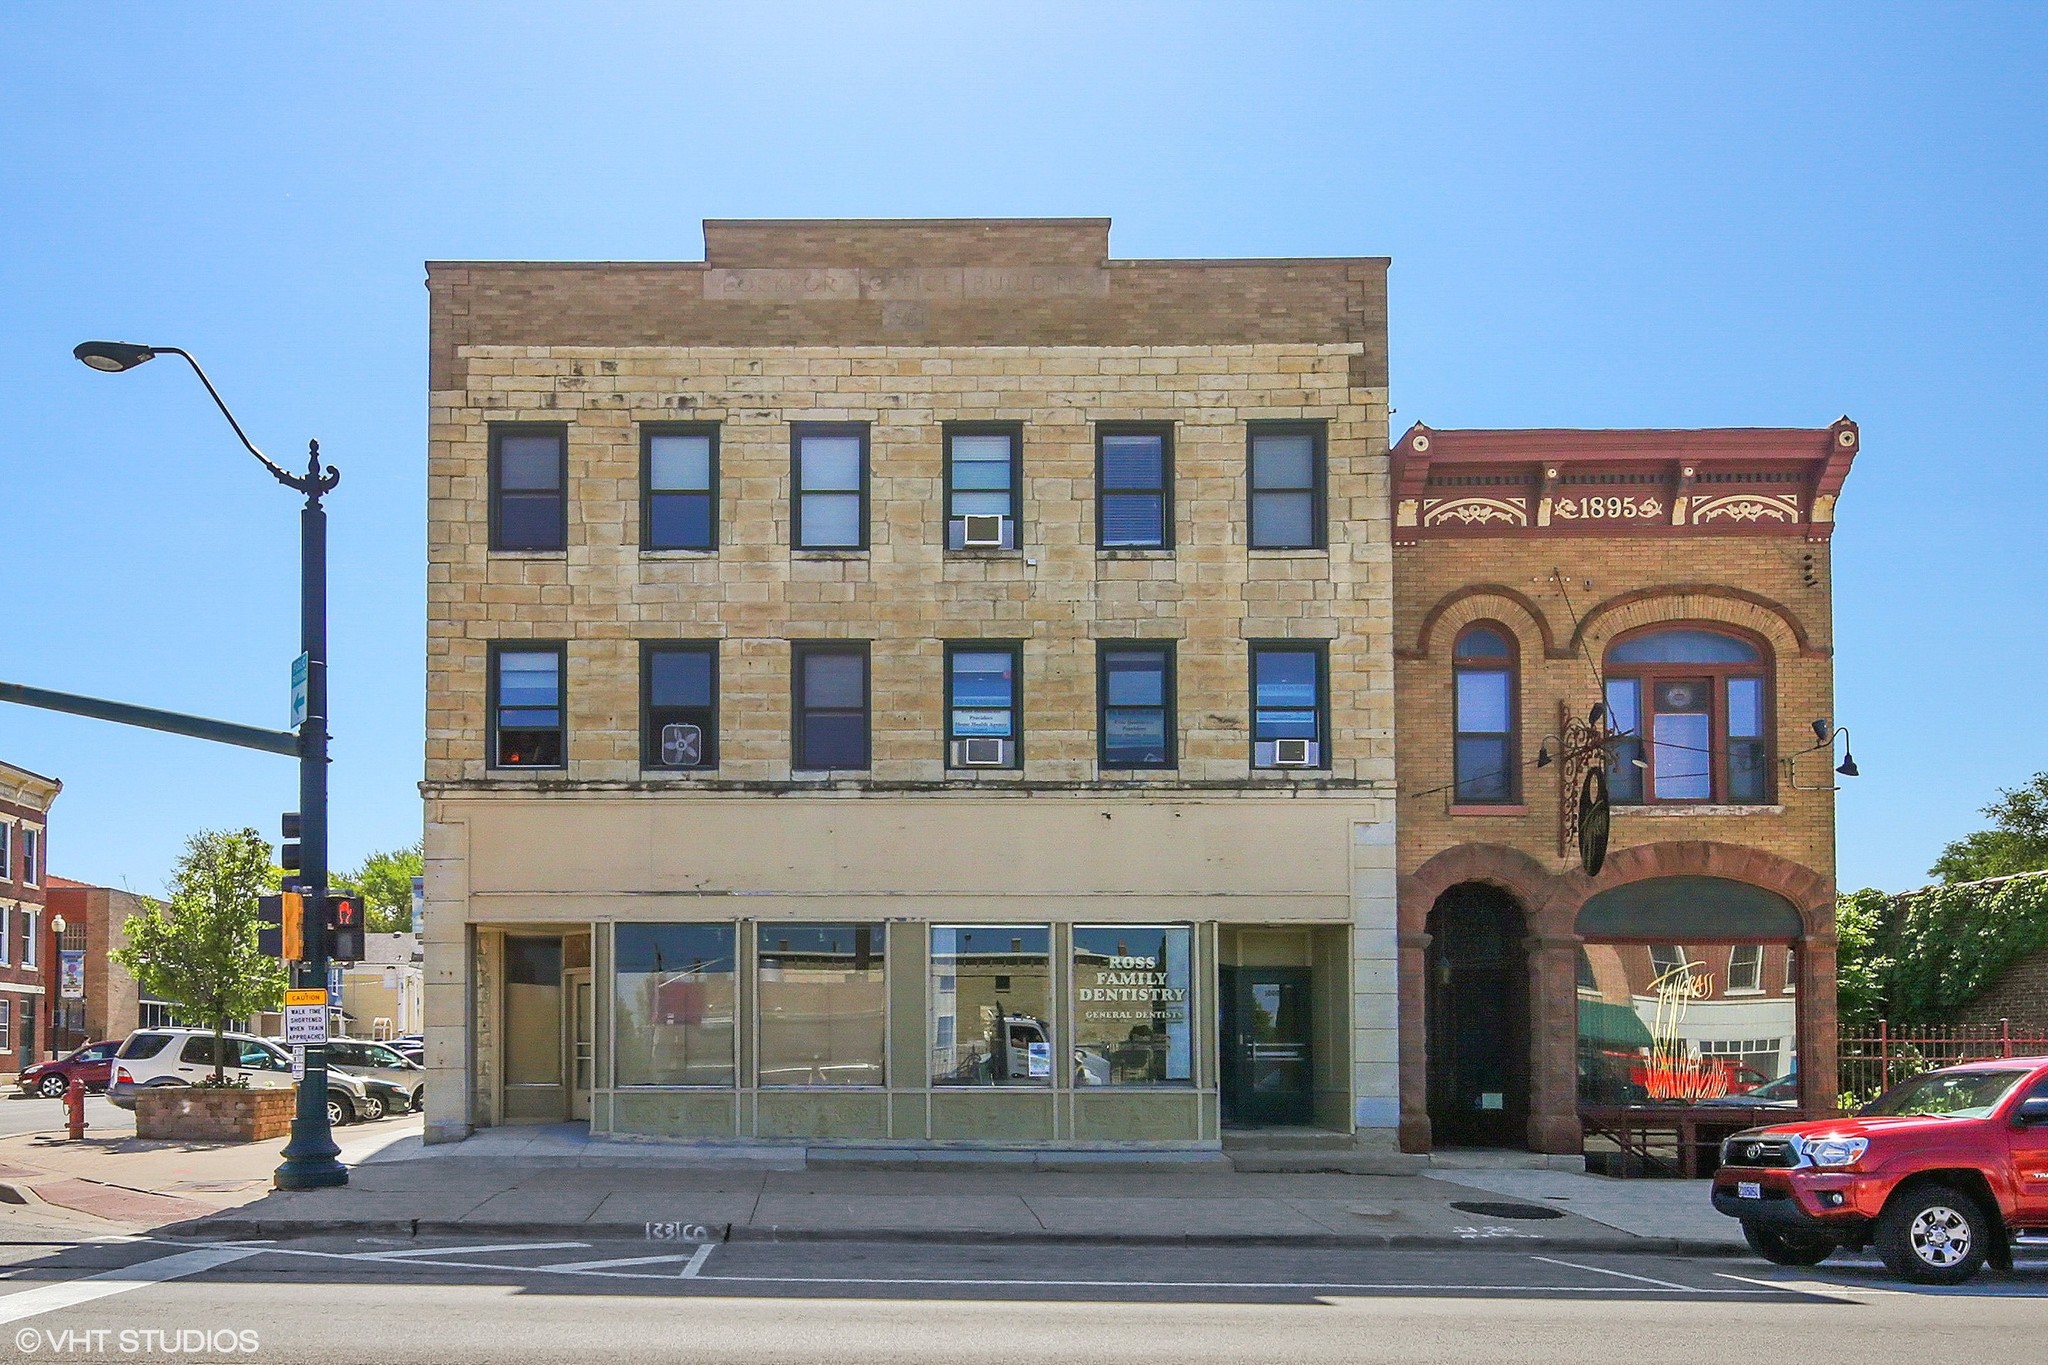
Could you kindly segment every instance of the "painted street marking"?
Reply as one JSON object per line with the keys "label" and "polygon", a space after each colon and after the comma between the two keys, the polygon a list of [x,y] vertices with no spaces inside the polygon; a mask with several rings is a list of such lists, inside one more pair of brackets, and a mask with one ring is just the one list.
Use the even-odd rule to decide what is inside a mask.
{"label": "painted street marking", "polygon": [[1544,1256],[1532,1256],[1531,1259],[1583,1271],[1608,1275],[1668,1289],[1683,1290],[1687,1287],[1674,1282],[1561,1260]]}
{"label": "painted street marking", "polygon": [[706,1243],[698,1246],[694,1252],[686,1254],[646,1256],[562,1263],[536,1268],[554,1271],[589,1271],[622,1267],[687,1262],[679,1273],[680,1278],[695,1278],[714,1248],[712,1244]]}
{"label": "painted street marking", "polygon": [[591,1243],[576,1241],[513,1244],[500,1244],[477,1246],[460,1245],[438,1248],[414,1248],[377,1252],[351,1253],[352,1258],[368,1260],[398,1260],[446,1255],[473,1255],[490,1253],[590,1248]]}
{"label": "painted street marking", "polygon": [[111,1296],[207,1271],[263,1252],[265,1248],[221,1246],[186,1252],[104,1272],[69,1282],[43,1285],[0,1298],[0,1325],[69,1308]]}
{"label": "painted street marking", "polygon": [[1452,1229],[1464,1240],[1517,1239],[1540,1240],[1540,1235],[1495,1224],[1483,1227],[1462,1226]]}

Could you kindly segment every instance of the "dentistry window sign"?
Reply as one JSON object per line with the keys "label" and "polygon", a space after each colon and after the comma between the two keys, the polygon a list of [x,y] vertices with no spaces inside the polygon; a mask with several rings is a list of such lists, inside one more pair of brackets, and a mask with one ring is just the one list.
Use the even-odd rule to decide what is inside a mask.
{"label": "dentistry window sign", "polygon": [[1076,926],[1074,932],[1075,1086],[1189,1085],[1193,1079],[1192,926],[1119,925],[1115,926]]}

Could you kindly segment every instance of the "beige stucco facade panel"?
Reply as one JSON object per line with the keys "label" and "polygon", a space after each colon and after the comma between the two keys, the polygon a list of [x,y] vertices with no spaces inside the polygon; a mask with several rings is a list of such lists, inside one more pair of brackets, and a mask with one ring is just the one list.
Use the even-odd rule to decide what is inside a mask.
{"label": "beige stucco facade panel", "polygon": [[587,797],[444,799],[470,830],[469,888],[474,897],[655,893],[695,899],[735,896],[719,913],[755,915],[758,899],[896,894],[917,897],[1128,897],[1201,899],[1204,919],[1233,899],[1314,900],[1349,918],[1352,829],[1390,816],[1389,801],[1352,796],[1160,801],[1052,795],[984,801],[952,793],[942,797],[750,797],[729,794],[695,800]]}

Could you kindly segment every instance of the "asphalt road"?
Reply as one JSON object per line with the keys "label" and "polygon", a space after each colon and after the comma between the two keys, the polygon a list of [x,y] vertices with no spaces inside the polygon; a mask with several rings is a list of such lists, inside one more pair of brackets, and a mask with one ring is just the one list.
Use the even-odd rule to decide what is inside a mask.
{"label": "asphalt road", "polygon": [[498,1243],[339,1238],[261,1244],[76,1241],[77,1231],[10,1220],[0,1261],[0,1359],[483,1363],[512,1361],[935,1362],[1510,1361],[1797,1359],[1866,1362],[2038,1358],[2048,1306],[2048,1262],[1945,1291],[1902,1289],[1867,1261],[1791,1272],[1744,1260],[1540,1255],[1496,1249],[1397,1251],[863,1244]]}
{"label": "asphalt road", "polygon": [[[47,1131],[62,1131],[65,1125],[64,1106],[62,1100],[21,1096],[17,1090],[11,1090],[0,1101],[0,1138]],[[86,1119],[93,1137],[133,1135],[134,1114],[116,1108],[102,1096],[88,1094],[86,1101]]]}

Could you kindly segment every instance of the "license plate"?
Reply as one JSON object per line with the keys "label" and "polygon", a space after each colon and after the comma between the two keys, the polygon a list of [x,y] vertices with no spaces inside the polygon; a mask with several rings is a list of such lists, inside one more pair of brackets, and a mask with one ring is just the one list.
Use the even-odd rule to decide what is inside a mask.
{"label": "license plate", "polygon": [[1759,1199],[1763,1198],[1760,1182],[1738,1182],[1737,1187],[1738,1198],[1745,1199]]}

